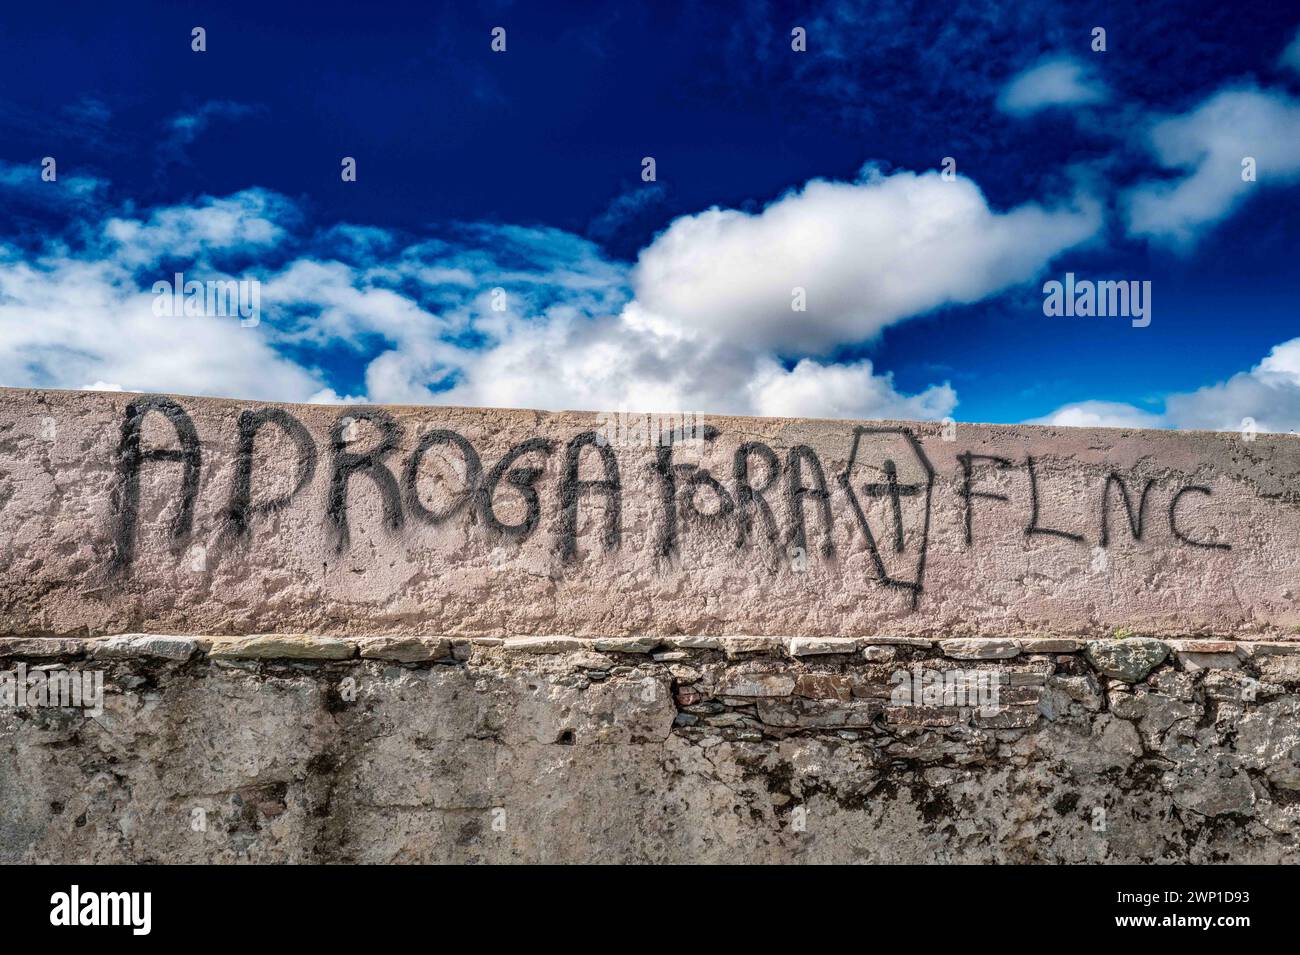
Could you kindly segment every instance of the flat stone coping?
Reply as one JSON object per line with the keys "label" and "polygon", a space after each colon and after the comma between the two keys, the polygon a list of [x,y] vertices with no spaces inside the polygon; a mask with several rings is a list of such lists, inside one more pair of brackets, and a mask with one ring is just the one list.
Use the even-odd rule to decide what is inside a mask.
{"label": "flat stone coping", "polygon": [[1239,661],[1258,656],[1300,654],[1300,635],[1294,640],[1235,640],[1197,637],[1161,639],[1136,635],[1111,639],[1090,639],[1054,636],[921,638],[901,637],[831,637],[748,635],[701,635],[589,637],[541,635],[511,637],[396,634],[341,636],[278,633],[222,636],[130,633],[96,637],[30,637],[0,636],[0,661],[9,658],[44,660],[83,658],[102,660],[133,658],[182,663],[203,657],[218,661],[288,661],[335,662],[375,660],[410,664],[463,661],[477,648],[524,656],[589,652],[642,655],[661,662],[673,662],[699,653],[720,652],[730,659],[761,655],[795,659],[863,656],[868,662],[884,658],[888,648],[911,648],[955,660],[997,661],[1035,655],[1084,654],[1096,670],[1126,680],[1129,673],[1151,669],[1172,655],[1189,666],[1232,665],[1228,658]]}

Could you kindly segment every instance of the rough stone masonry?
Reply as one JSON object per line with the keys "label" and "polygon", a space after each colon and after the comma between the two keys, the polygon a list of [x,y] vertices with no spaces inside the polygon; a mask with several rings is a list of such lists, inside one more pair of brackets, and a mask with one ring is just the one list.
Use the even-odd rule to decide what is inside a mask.
{"label": "rough stone masonry", "polygon": [[[1297,861],[1300,787],[1300,439],[1284,436],[745,418],[675,418],[423,407],[306,407],[158,395],[0,391],[0,857],[6,861]],[[103,704],[94,711],[59,694],[89,670],[102,676]]]}

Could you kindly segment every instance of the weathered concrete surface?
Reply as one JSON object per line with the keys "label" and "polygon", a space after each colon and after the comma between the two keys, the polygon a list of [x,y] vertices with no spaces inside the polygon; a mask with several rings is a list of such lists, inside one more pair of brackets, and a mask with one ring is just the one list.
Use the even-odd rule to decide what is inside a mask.
{"label": "weathered concrete surface", "polygon": [[[341,409],[205,399],[4,390],[0,398],[0,632],[65,635],[151,631],[176,634],[311,633],[333,635],[420,633],[626,635],[739,632],[758,635],[1105,636],[1118,629],[1156,635],[1293,636],[1300,621],[1300,439],[1281,436],[959,425],[855,423],[780,419],[706,418],[707,439],[670,450],[645,445],[621,422],[592,415],[440,408]],[[597,446],[572,443],[590,431],[610,436],[620,491],[577,483],[611,479]],[[481,463],[476,467],[453,437],[426,437],[441,428],[468,440]],[[824,473],[832,530],[826,534],[817,469]],[[366,463],[387,428],[387,445],[375,470]],[[1137,540],[1121,497],[1126,491],[1142,533]],[[577,472],[566,475],[569,450],[580,452]],[[241,415],[249,440],[240,472]],[[530,526],[527,499],[535,489],[538,505]]]}
{"label": "weathered concrete surface", "polygon": [[[45,707],[0,707],[0,862],[536,861],[541,862],[1300,862],[1300,669],[1274,664],[1300,660],[1296,645],[1241,642],[1204,654],[1195,641],[1173,641],[1162,662],[1136,684],[1110,679],[1093,668],[1086,653],[1025,653],[1026,640],[996,659],[955,659],[914,643],[873,643],[840,653],[745,652],[746,642],[719,639],[720,649],[693,649],[674,639],[640,653],[597,652],[589,640],[569,649],[513,651],[508,641],[456,642],[437,663],[373,659],[215,659],[207,648],[174,660],[132,637],[100,653],[104,641],[61,641],[59,658],[23,655],[32,642],[0,639],[1,667],[106,668],[103,714]],[[958,669],[999,687],[998,701],[909,695],[915,680]],[[1179,662],[1191,653],[1212,660],[1195,668]],[[400,660],[414,644],[396,642],[387,648]]]}

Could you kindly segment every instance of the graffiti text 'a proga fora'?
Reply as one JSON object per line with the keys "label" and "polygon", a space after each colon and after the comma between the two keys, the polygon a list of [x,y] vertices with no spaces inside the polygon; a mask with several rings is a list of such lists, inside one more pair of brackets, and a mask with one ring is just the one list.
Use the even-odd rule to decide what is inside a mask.
{"label": "graffiti text 'a proga fora'", "polygon": [[[1213,496],[1204,483],[1160,481],[1093,467],[1088,472],[1096,504],[1085,509],[1092,526],[1068,526],[1071,516],[1045,513],[1043,463],[1028,453],[1018,459],[964,450],[951,455],[951,467],[941,474],[911,426],[845,426],[843,455],[830,463],[808,444],[779,447],[748,439],[714,460],[729,461],[729,468],[711,469],[678,454],[687,444],[713,452],[729,447],[726,434],[709,425],[664,430],[648,451],[617,450],[596,430],[526,437],[487,463],[475,443],[453,429],[436,427],[412,436],[393,415],[379,407],[348,408],[337,416],[323,441],[283,407],[240,411],[235,422],[234,471],[218,509],[221,540],[246,540],[259,522],[293,505],[318,508],[332,552],[342,554],[351,547],[353,517],[349,504],[357,482],[368,482],[380,501],[379,522],[394,536],[417,526],[438,527],[467,516],[507,547],[531,539],[554,516],[549,545],[566,565],[580,563],[584,553],[616,552],[624,545],[623,508],[629,486],[650,497],[654,512],[651,551],[668,570],[689,533],[711,534],[740,551],[763,546],[789,559],[816,559],[835,567],[845,546],[867,554],[867,577],[882,586],[906,592],[914,609],[925,589],[926,557],[932,542],[937,481],[950,482],[961,548],[979,548],[982,527],[1016,522],[1026,539],[1051,538],[1066,546],[1109,546],[1123,535],[1144,542],[1157,511],[1170,532],[1161,541],[1180,547],[1226,551],[1232,544],[1188,529],[1188,510]],[[142,472],[168,466],[178,471],[167,537],[178,548],[193,535],[203,462],[203,441],[193,421],[177,400],[144,395],[128,403],[115,450],[111,571],[128,574],[136,555],[141,518]],[[434,453],[455,457],[461,486],[436,507],[422,500],[418,487],[429,456]],[[273,461],[287,476],[276,496],[257,495],[256,449],[271,428],[291,450]],[[595,537],[578,547],[580,509],[601,502]],[[154,444],[145,439],[145,423],[152,415],[171,429],[172,439]],[[848,544],[835,544],[837,520],[851,528]]]}

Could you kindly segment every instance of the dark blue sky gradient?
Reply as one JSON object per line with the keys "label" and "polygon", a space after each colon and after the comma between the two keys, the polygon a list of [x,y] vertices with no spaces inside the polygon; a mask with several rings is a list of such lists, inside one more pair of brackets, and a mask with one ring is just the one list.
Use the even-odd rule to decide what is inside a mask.
{"label": "dark blue sky gradient", "polygon": [[[61,177],[86,173],[110,181],[109,201],[144,206],[259,186],[299,199],[313,225],[342,222],[398,228],[418,237],[460,220],[545,225],[595,237],[612,257],[630,261],[673,217],[718,205],[754,209],[814,177],[850,178],[869,160],[894,168],[927,169],[951,154],[997,208],[1069,196],[1064,169],[1088,160],[1104,168],[1115,189],[1154,172],[1125,123],[1132,110],[1183,111],[1232,80],[1254,80],[1295,94],[1300,77],[1279,72],[1276,59],[1300,22],[1296,5],[1082,3],[853,5],[646,3],[168,3],[9,3],[0,14],[0,159],[24,164],[57,154]],[[1101,398],[1144,405],[1171,391],[1188,390],[1246,369],[1277,343],[1300,333],[1295,307],[1300,189],[1255,198],[1209,233],[1190,255],[1163,250],[1112,233],[1101,247],[1063,255],[1052,271],[1153,280],[1154,321],[1140,332],[1121,322],[1046,320],[1037,284],[904,323],[838,356],[868,355],[907,392],[949,378],[959,394],[961,420],[1024,420],[1075,400]],[[1087,57],[1116,95],[1085,122],[1060,111],[1014,120],[993,105],[1007,80],[1049,52]],[[167,155],[164,122],[215,99],[254,107],[246,116],[218,120],[182,155]],[[655,155],[662,190],[633,216],[614,226],[593,226],[615,198],[639,187],[640,157]],[[58,211],[15,205],[6,215],[34,234],[60,227]],[[493,56],[487,34],[497,24],[509,29],[509,55]],[[810,27],[809,53],[789,56],[789,29]],[[187,36],[195,24],[208,28],[208,54],[192,55]],[[340,183],[339,157],[358,157],[359,183]],[[1109,52],[1089,53],[1089,29],[1107,27]],[[109,108],[106,121],[85,108],[89,99]]]}

